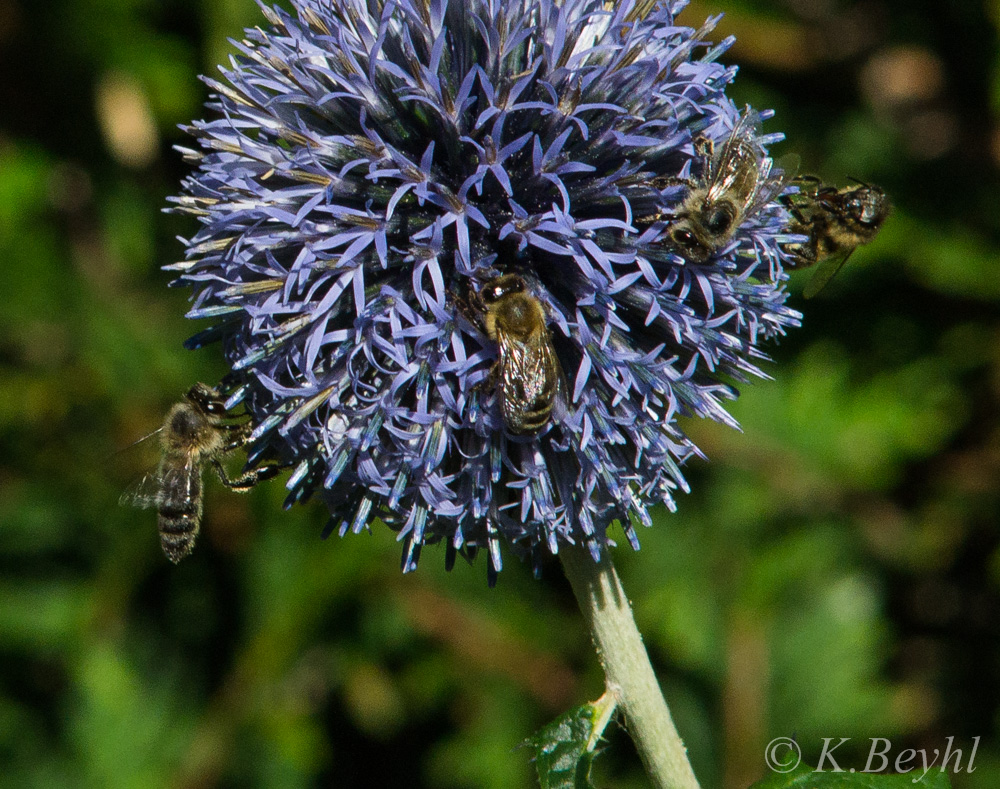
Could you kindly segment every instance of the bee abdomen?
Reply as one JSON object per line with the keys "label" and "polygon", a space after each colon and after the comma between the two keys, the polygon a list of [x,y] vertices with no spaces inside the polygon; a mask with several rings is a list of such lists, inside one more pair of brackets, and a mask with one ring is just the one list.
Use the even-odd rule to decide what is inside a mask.
{"label": "bee abdomen", "polygon": [[541,385],[536,387],[526,387],[524,380],[505,381],[503,389],[502,409],[505,422],[509,430],[514,434],[532,435],[541,431],[550,420],[553,412],[555,399],[558,393],[558,379],[555,374],[542,373]]}
{"label": "bee abdomen", "polygon": [[552,403],[547,403],[537,408],[529,410],[514,410],[505,413],[505,420],[509,429],[512,433],[526,435],[533,435],[541,431],[550,420],[553,409]]}
{"label": "bee abdomen", "polygon": [[169,560],[176,564],[192,551],[200,526],[200,508],[197,502],[190,500],[177,504],[165,504],[160,507],[158,523],[162,549]]}

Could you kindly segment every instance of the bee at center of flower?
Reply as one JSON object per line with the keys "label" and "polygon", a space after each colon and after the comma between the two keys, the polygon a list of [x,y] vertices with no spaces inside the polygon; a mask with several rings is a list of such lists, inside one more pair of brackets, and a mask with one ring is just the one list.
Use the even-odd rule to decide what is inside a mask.
{"label": "bee at center of flower", "polygon": [[479,292],[473,291],[466,312],[497,345],[497,360],[487,380],[488,387],[494,388],[500,399],[504,422],[508,430],[516,434],[536,434],[549,422],[561,390],[561,368],[551,340],[543,305],[529,293],[525,282],[519,275],[507,274],[485,282]]}

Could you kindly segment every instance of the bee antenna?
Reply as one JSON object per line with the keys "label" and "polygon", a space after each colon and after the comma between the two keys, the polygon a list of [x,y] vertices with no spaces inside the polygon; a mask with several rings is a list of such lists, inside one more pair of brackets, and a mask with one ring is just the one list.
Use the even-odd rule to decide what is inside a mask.
{"label": "bee antenna", "polygon": [[115,451],[114,455],[118,455],[147,440],[163,430],[163,426],[157,428],[149,433],[133,441],[127,445]]}
{"label": "bee antenna", "polygon": [[871,184],[865,182],[852,176],[849,176],[848,179],[864,187],[869,188],[871,187]]}

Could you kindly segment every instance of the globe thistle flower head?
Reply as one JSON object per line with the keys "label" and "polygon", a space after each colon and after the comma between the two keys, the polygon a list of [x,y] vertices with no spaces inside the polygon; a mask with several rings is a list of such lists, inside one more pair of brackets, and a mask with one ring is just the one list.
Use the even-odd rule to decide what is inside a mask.
{"label": "globe thistle flower head", "polygon": [[[634,524],[649,525],[648,508],[688,489],[679,467],[698,450],[676,425],[678,416],[700,416],[736,425],[721,403],[737,395],[731,384],[759,374],[760,344],[799,322],[781,287],[788,212],[774,199],[785,186],[766,149],[782,135],[761,133],[762,114],[736,107],[724,93],[736,70],[715,62],[731,42],[709,43],[714,18],[697,31],[674,23],[683,2],[568,0],[294,0],[296,15],[262,5],[270,28],[248,30],[221,82],[211,79],[213,119],[190,125],[198,147],[182,150],[195,167],[174,207],[201,220],[183,262],[169,266],[195,294],[190,317],[217,320],[189,344],[221,340],[233,371],[231,405],[243,401],[255,424],[252,462],[276,454],[292,466],[289,503],[321,495],[333,514],[327,531],[359,532],[378,517],[399,532],[405,571],[415,568],[423,544],[446,541],[448,561],[487,548],[491,581],[501,567],[500,540],[537,562],[566,542],[586,543],[595,557],[612,542],[608,529],[617,520],[631,546],[639,548]],[[699,202],[724,201],[728,212],[699,215]]]}

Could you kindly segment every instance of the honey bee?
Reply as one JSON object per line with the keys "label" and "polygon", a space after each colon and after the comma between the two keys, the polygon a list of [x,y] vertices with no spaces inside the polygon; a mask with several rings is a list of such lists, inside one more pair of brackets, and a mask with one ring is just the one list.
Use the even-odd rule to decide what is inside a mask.
{"label": "honey bee", "polygon": [[529,293],[527,283],[517,274],[506,274],[487,281],[478,293],[471,291],[470,300],[475,309],[471,316],[489,338],[498,343],[498,358],[487,380],[499,393],[503,418],[510,433],[531,435],[540,432],[551,419],[556,401],[562,388],[560,364],[553,348],[543,305]]}
{"label": "honey bee", "polygon": [[851,186],[840,188],[825,185],[815,176],[804,176],[799,179],[800,193],[782,197],[794,217],[788,231],[808,236],[808,240],[803,244],[790,245],[787,249],[793,259],[789,268],[804,268],[817,264],[821,264],[803,291],[804,298],[812,298],[835,276],[858,247],[873,240],[889,214],[891,206],[885,193],[880,187],[859,182]]}
{"label": "honey bee", "polygon": [[186,394],[184,400],[171,407],[160,430],[162,455],[157,469],[143,477],[136,489],[124,493],[120,503],[144,508],[156,508],[162,549],[169,560],[176,564],[192,551],[200,526],[203,499],[202,486],[202,472],[205,462],[211,463],[223,484],[236,491],[246,492],[259,481],[273,476],[281,467],[269,465],[246,472],[234,479],[229,478],[218,458],[248,443],[250,425],[233,423],[220,392],[204,384],[196,383]]}
{"label": "honey bee", "polygon": [[670,221],[669,238],[688,260],[695,263],[704,263],[718,250],[730,241],[740,225],[778,195],[794,176],[795,157],[784,158],[781,167],[764,154],[759,141],[761,120],[759,114],[748,107],[743,112],[720,150],[716,152],[711,139],[696,140],[695,148],[702,161],[702,171],[697,179],[669,178],[654,179],[653,184],[659,188],[680,185],[688,187],[688,195],[675,211],[659,215]]}

